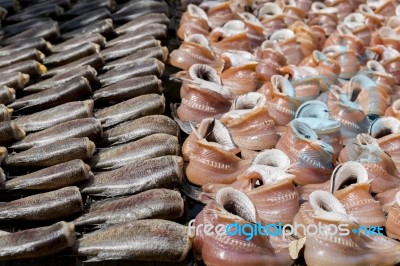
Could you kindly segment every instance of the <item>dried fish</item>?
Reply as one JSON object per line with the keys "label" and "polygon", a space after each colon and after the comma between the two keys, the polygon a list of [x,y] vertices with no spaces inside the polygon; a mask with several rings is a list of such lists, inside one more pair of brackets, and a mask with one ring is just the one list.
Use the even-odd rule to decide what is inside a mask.
{"label": "dried fish", "polygon": [[94,118],[83,118],[65,122],[43,130],[38,132],[29,134],[23,139],[17,142],[10,146],[11,149],[20,150],[24,150],[29,149],[35,147],[41,146],[60,141],[65,139],[72,138],[78,138],[87,137],[93,141],[101,140],[103,132],[100,122]]}
{"label": "dried fish", "polygon": [[151,219],[147,220],[140,220],[116,225],[84,235],[77,243],[77,251],[79,255],[86,256],[95,256],[88,261],[114,260],[122,259],[139,260],[177,261],[183,260],[186,256],[191,248],[192,242],[187,227],[177,223],[169,221],[156,219]]}
{"label": "dried fish", "polygon": [[14,190],[12,189],[35,190],[53,190],[62,188],[67,186],[71,186],[81,182],[89,179],[92,174],[90,171],[90,167],[81,160],[76,159],[63,163],[62,163],[46,168],[21,176],[16,177],[6,182],[2,185],[5,189]]}
{"label": "dried fish", "polygon": [[81,226],[93,224],[114,224],[132,221],[136,220],[156,218],[172,220],[181,217],[184,211],[184,203],[179,191],[167,189],[152,189],[139,194],[120,199],[113,199],[96,202],[90,205],[88,212],[87,212],[72,222],[77,226]]}
{"label": "dried fish", "polygon": [[29,75],[21,73],[22,72],[11,72],[9,73],[1,73],[0,76],[0,86],[7,86],[12,88],[16,90],[21,89],[28,83],[30,78]]}
{"label": "dried fish", "polygon": [[128,32],[136,30],[146,25],[151,24],[163,24],[167,26],[171,23],[169,19],[165,14],[161,13],[150,13],[148,14],[142,15],[130,21],[115,29],[115,30],[118,35],[122,35],[128,33]]}
{"label": "dried fish", "polygon": [[110,18],[112,16],[107,8],[97,8],[94,11],[81,13],[81,15],[74,18],[65,22],[60,25],[60,30],[64,32],[65,31],[73,30],[74,29],[85,26],[92,23],[102,19]]}
{"label": "dried fish", "polygon": [[138,17],[146,14],[155,13],[163,13],[169,16],[169,10],[168,6],[165,2],[161,1],[133,1],[129,2],[112,15],[113,20],[117,22],[126,22],[134,19]]}
{"label": "dried fish", "polygon": [[59,44],[55,45],[50,48],[53,53],[61,52],[67,50],[74,48],[83,44],[89,42],[97,44],[101,47],[105,46],[106,40],[101,34],[97,33],[87,33],[75,37]]}
{"label": "dried fish", "polygon": [[138,50],[149,47],[155,47],[160,46],[160,41],[155,39],[153,36],[147,36],[139,37],[127,35],[121,35],[123,36],[114,39],[106,43],[105,47],[108,48],[128,42],[134,47],[138,48],[136,49]]}
{"label": "dried fish", "polygon": [[[60,37],[60,33],[59,31],[58,24],[56,21],[52,21],[49,23],[44,24],[46,25],[39,25],[41,26],[31,28],[25,31],[8,38],[2,41],[2,45],[14,44],[20,47],[19,41],[20,42],[29,42],[29,39],[33,39],[42,38],[48,41],[56,40]],[[30,47],[34,47],[33,44],[31,45],[27,45]],[[41,49],[36,48],[40,51]],[[22,45],[25,46],[25,44]]]}
{"label": "dried fish", "polygon": [[183,171],[183,158],[176,156],[163,156],[138,162],[134,162],[116,170],[108,171],[95,175],[83,189],[82,193],[87,194],[91,194],[99,196],[119,196],[132,194],[156,188],[173,188],[179,186],[182,179]]}
{"label": "dried fish", "polygon": [[120,41],[112,46],[101,51],[100,53],[106,61],[108,61],[118,59],[122,57],[127,56],[141,49],[151,47],[157,47],[161,46],[161,45],[160,41],[156,40],[152,38],[152,39],[143,40],[141,39],[129,39],[125,42]]}
{"label": "dried fish", "polygon": [[109,47],[114,46],[118,44],[129,42],[135,40],[139,40],[142,38],[150,38],[152,37],[156,39],[164,39],[166,38],[167,30],[167,26],[163,24],[159,24],[155,23],[153,24],[143,25],[143,27],[130,31],[113,40],[106,44],[106,47]]}
{"label": "dried fish", "polygon": [[103,8],[103,7],[108,9],[108,10],[112,11],[115,9],[116,5],[116,1],[112,0],[92,0],[90,1],[79,1],[70,9],[64,13],[64,15],[73,16],[81,15],[81,14],[92,11],[96,9]]}
{"label": "dried fish", "polygon": [[15,14],[7,17],[6,21],[22,21],[38,17],[44,17],[57,16],[61,15],[64,11],[61,7],[55,4],[50,3],[46,5],[33,5],[29,7],[24,8],[21,12]]}
{"label": "dried fish", "polygon": [[49,192],[37,194],[9,202],[0,205],[0,221],[20,220],[33,221],[40,221],[53,220],[72,215],[83,211],[82,197],[77,186],[71,186]]}
{"label": "dried fish", "polygon": [[8,104],[14,101],[16,97],[15,94],[16,93],[14,89],[6,86],[2,86],[1,88],[0,86],[0,104]]}
{"label": "dried fish", "polygon": [[80,159],[85,160],[91,158],[95,150],[95,144],[86,137],[82,138],[75,138],[62,140],[57,142],[33,148],[10,156],[5,160],[5,164],[12,167],[21,166],[36,166],[40,167],[45,166],[51,166],[74,159]]}
{"label": "dried fish", "polygon": [[19,126],[13,121],[3,121],[5,122],[0,122],[0,145],[3,145],[8,144],[16,140],[18,140],[24,137],[26,133],[25,133],[24,129]]}
{"label": "dried fish", "polygon": [[99,52],[100,48],[100,46],[94,43],[87,42],[80,45],[76,47],[57,53],[45,58],[43,61],[46,66],[57,66],[64,65],[70,63],[74,61],[93,54]]}
{"label": "dried fish", "polygon": [[27,48],[29,49],[24,49],[13,53],[9,55],[6,55],[0,56],[0,67],[3,67],[11,65],[15,63],[27,60],[34,60],[39,61],[41,62],[44,58],[45,57],[43,53],[36,49],[32,48]]}
{"label": "dried fish", "polygon": [[0,48],[0,55],[3,56],[9,55],[11,53],[17,52],[21,50],[30,48],[34,48],[43,52],[48,51],[51,45],[51,44],[41,37],[38,37],[34,38],[30,38],[25,40],[21,42],[14,43],[10,45]]}
{"label": "dried fish", "polygon": [[174,120],[164,115],[150,115],[135,120],[122,123],[115,127],[109,129],[104,132],[104,143],[109,143],[115,145],[124,143],[148,136],[153,134],[160,133],[168,134],[174,136],[178,137],[179,132],[179,128]]}
{"label": "dried fish", "polygon": [[[168,155],[178,155],[180,151],[180,145],[177,137],[160,133],[151,135],[135,141],[108,149],[102,150],[93,156],[91,163],[93,169],[115,169],[126,165],[130,163],[157,157]],[[6,161],[11,157],[10,156]]]}
{"label": "dried fish", "polygon": [[68,39],[81,36],[82,34],[87,33],[98,33],[106,37],[111,35],[111,36],[115,34],[113,25],[113,21],[110,19],[105,19],[99,21],[69,32],[67,33],[62,34],[62,38],[64,39]]}
{"label": "dried fish", "polygon": [[124,67],[111,70],[104,74],[97,76],[102,86],[105,86],[111,84],[130,78],[147,75],[156,75],[157,77],[161,77],[163,73],[165,68],[164,64],[160,61],[154,58],[150,58],[140,61],[135,61],[131,63],[124,66]]}
{"label": "dried fish", "polygon": [[159,93],[162,91],[161,82],[162,81],[153,75],[151,76],[147,76],[137,77],[125,80],[112,84],[94,92],[93,97],[94,100],[119,100],[128,99],[143,95],[155,93]]}
{"label": "dried fish", "polygon": [[32,28],[32,27],[36,27],[54,22],[51,18],[35,18],[28,20],[19,22],[4,26],[2,29],[4,33],[5,37],[7,37],[12,36],[25,31]]}
{"label": "dried fish", "polygon": [[11,120],[11,116],[13,111],[13,109],[11,109],[7,108],[4,104],[0,104],[0,121],[7,121]]}
{"label": "dried fish", "polygon": [[34,60],[27,60],[19,62],[18,62],[8,66],[0,68],[0,72],[2,73],[21,72],[25,74],[27,74],[31,76],[38,76],[46,72],[48,70],[45,66],[38,62]]}
{"label": "dried fish", "polygon": [[8,106],[11,108],[17,109],[30,109],[34,108],[39,109],[47,108],[59,105],[68,102],[81,99],[91,94],[92,90],[88,80],[83,77],[76,77],[68,81],[53,88],[49,89],[26,96],[18,99]]}
{"label": "dried fish", "polygon": [[0,236],[0,260],[20,259],[35,258],[47,256],[55,254],[65,249],[74,245],[75,239],[75,227],[73,223],[68,223],[61,221],[50,226],[24,230]]}
{"label": "dried fish", "polygon": [[101,120],[103,127],[109,127],[121,123],[125,121],[130,120],[149,115],[160,114],[164,113],[165,107],[165,97],[161,95],[155,94],[149,94],[136,97],[131,99],[114,105],[100,110],[95,113],[95,117]]}

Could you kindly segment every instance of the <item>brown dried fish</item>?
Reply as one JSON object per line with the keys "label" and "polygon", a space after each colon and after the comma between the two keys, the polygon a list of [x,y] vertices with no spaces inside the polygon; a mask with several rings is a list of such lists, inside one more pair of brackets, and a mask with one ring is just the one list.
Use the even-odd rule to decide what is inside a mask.
{"label": "brown dried fish", "polygon": [[157,23],[158,24],[163,24],[167,26],[171,23],[169,19],[165,14],[161,13],[149,13],[151,14],[146,14],[138,17],[117,28],[115,30],[118,35],[122,35],[128,33],[128,32],[136,30],[146,25],[151,24]]}
{"label": "brown dried fish", "polygon": [[108,71],[112,69],[120,68],[130,64],[134,61],[137,61],[149,58],[154,58],[159,60],[165,63],[168,58],[168,51],[167,47],[148,47],[150,48],[145,48],[138,51],[126,57],[110,62],[109,62],[101,69],[104,71]]}
{"label": "brown dried fish", "polygon": [[17,52],[23,50],[23,49],[34,48],[43,52],[50,50],[51,44],[41,37],[36,37],[38,38],[33,38],[27,39],[23,41],[8,45],[4,47],[0,48],[0,56],[5,56],[10,54],[11,53]]}
{"label": "brown dried fish", "polygon": [[24,61],[18,62],[8,66],[0,68],[0,73],[1,73],[22,72],[31,76],[38,76],[46,72],[48,70],[45,66],[38,62],[34,60],[26,60]]}
{"label": "brown dried fish", "polygon": [[11,109],[7,108],[4,104],[0,104],[0,121],[7,121],[11,120],[11,116],[13,111],[13,109]]}
{"label": "brown dried fish", "polygon": [[43,62],[47,66],[59,66],[67,64],[80,59],[87,56],[91,55],[100,51],[100,47],[99,45],[94,43],[86,42],[76,47],[63,51],[59,53],[52,54],[51,56],[44,58]]}
{"label": "brown dried fish", "polygon": [[18,259],[39,258],[55,254],[65,249],[74,245],[75,241],[75,227],[73,223],[68,223],[61,221],[50,226],[24,230],[0,236],[0,259],[3,260]]}
{"label": "brown dried fish", "polygon": [[7,86],[15,89],[16,90],[24,88],[27,83],[28,83],[30,79],[29,75],[21,73],[22,72],[12,72],[8,73],[1,73],[0,76],[0,86]]}
{"label": "brown dried fish", "polygon": [[147,116],[123,123],[104,132],[104,143],[115,145],[124,143],[148,136],[154,134],[158,133],[162,133],[172,135],[178,137],[179,132],[179,128],[175,121],[168,117],[164,115],[151,115]]}
{"label": "brown dried fish", "polygon": [[130,120],[149,115],[160,114],[164,113],[165,107],[165,97],[161,95],[155,94],[149,94],[136,97],[131,99],[114,105],[100,110],[95,113],[95,117],[101,120],[103,127],[108,127]]}
{"label": "brown dried fish", "polygon": [[16,110],[20,109],[43,109],[56,106],[65,103],[81,99],[91,94],[92,90],[88,80],[83,77],[76,77],[64,83],[49,89],[32,94],[18,99],[9,105],[7,106]]}
{"label": "brown dried fish", "polygon": [[103,74],[98,76],[98,78],[102,86],[106,86],[129,78],[137,77],[147,75],[156,75],[157,77],[161,77],[164,71],[165,67],[164,63],[154,58],[149,58],[139,61],[135,61],[127,64],[123,67],[111,70]]}
{"label": "brown dried fish", "polygon": [[97,71],[93,68],[90,66],[82,66],[80,67],[75,68],[72,70],[53,77],[31,85],[23,89],[24,92],[37,92],[52,88],[57,85],[66,83],[68,81],[76,77],[83,77],[87,79],[89,82],[94,81],[97,75]]}
{"label": "brown dried fish", "polygon": [[149,0],[145,1],[130,1],[125,4],[118,9],[118,11],[114,12],[112,16],[113,20],[117,22],[126,22],[132,20],[145,14],[156,13],[163,13],[167,15],[169,14],[169,8],[166,2],[160,1],[156,1]]}
{"label": "brown dried fish", "polygon": [[70,63],[56,68],[54,68],[42,75],[42,78],[47,78],[52,77],[56,75],[60,75],[67,72],[71,71],[82,66],[90,66],[93,68],[97,69],[103,66],[104,66],[105,62],[103,58],[99,53],[95,53],[95,54],[88,56]]}
{"label": "brown dried fish", "polygon": [[33,221],[42,221],[59,219],[65,217],[81,212],[83,209],[82,197],[78,187],[71,186],[60,189],[44,193],[37,194],[9,202],[0,204],[0,221],[20,220]]}
{"label": "brown dried fish", "polygon": [[89,210],[84,214],[73,221],[76,226],[90,225],[95,224],[114,224],[132,221],[135,220],[156,218],[172,220],[181,217],[184,211],[184,203],[179,191],[167,189],[152,189],[139,194],[120,199],[103,200],[90,205]]}
{"label": "brown dried fish", "polygon": [[141,49],[151,47],[160,47],[162,43],[158,40],[153,39],[151,40],[144,40],[140,39],[129,39],[124,42],[120,41],[120,42],[101,51],[100,53],[106,61],[109,61],[121,58],[129,55]]}
{"label": "brown dried fish", "polygon": [[110,197],[115,196],[119,196],[132,194],[156,188],[173,188],[178,187],[182,179],[183,171],[183,158],[176,156],[163,156],[138,162],[134,162],[116,170],[108,171],[95,175],[83,189],[81,193],[102,196],[106,196]]}
{"label": "brown dried fish", "polygon": [[97,33],[85,33],[87,34],[80,35],[73,38],[51,47],[51,52],[55,53],[65,51],[79,46],[85,43],[89,42],[97,44],[101,47],[102,47],[106,44],[106,40],[101,34]]}
{"label": "brown dried fish", "polygon": [[101,124],[98,119],[92,118],[83,118],[62,123],[38,132],[29,134],[23,139],[17,142],[10,146],[11,149],[18,150],[24,150],[60,141],[65,139],[72,138],[77,138],[88,137],[90,140],[95,141],[102,139],[103,132]]}
{"label": "brown dried fish", "polygon": [[157,40],[152,36],[145,36],[142,38],[133,38],[135,37],[128,38],[124,35],[107,42],[105,45],[106,48],[110,48],[114,46],[122,44],[127,42],[131,42],[131,45],[135,46],[138,49],[142,49],[142,48],[159,46],[160,42],[161,41]]}
{"label": "brown dried fish", "polygon": [[36,49],[32,48],[27,48],[29,49],[24,49],[16,52],[10,53],[12,54],[0,56],[0,67],[3,67],[11,65],[15,63],[27,60],[35,60],[40,62],[44,59],[45,55],[43,53]]}
{"label": "brown dried fish", "polygon": [[90,12],[83,12],[78,16],[61,24],[60,25],[60,30],[64,32],[72,30],[77,28],[82,27],[102,19],[109,18],[111,17],[110,11],[106,8],[96,8],[96,9]]}
{"label": "brown dried fish", "polygon": [[95,155],[93,157],[91,163],[93,169],[115,169],[126,165],[133,162],[168,155],[178,155],[180,151],[180,145],[177,137],[166,134],[160,134],[154,134],[132,142],[100,151]]}
{"label": "brown dried fish", "polygon": [[171,221],[156,219],[150,219],[148,220],[141,220],[114,225],[85,235],[78,241],[76,246],[78,254],[82,256],[95,256],[88,261],[114,260],[124,259],[135,260],[180,261],[184,259],[191,248],[192,242],[188,232],[188,227]]}
{"label": "brown dried fish", "polygon": [[93,100],[87,100],[85,101],[81,101],[71,102],[61,105],[39,112],[28,115],[18,117],[15,121],[18,125],[24,128],[26,132],[39,131],[56,125],[64,122],[82,118],[93,117],[93,108],[94,104]]}
{"label": "brown dried fish", "polygon": [[16,96],[15,95],[16,93],[14,89],[6,86],[2,86],[1,88],[0,86],[0,104],[8,104],[14,101]]}
{"label": "brown dried fish", "polygon": [[62,38],[65,40],[72,38],[81,36],[82,34],[89,33],[98,33],[105,37],[112,36],[116,33],[114,31],[113,20],[111,19],[105,19],[99,21],[77,29],[70,31],[66,33],[62,34]]}
{"label": "brown dried fish", "polygon": [[67,186],[71,186],[81,182],[89,179],[92,174],[90,171],[90,167],[81,160],[76,159],[63,163],[59,164],[46,168],[21,176],[16,177],[6,182],[2,185],[5,189],[14,190],[12,189],[35,190],[53,190],[62,188]]}
{"label": "brown dried fish", "polygon": [[6,165],[15,167],[18,166],[36,166],[40,167],[45,166],[51,166],[74,159],[80,159],[85,160],[91,158],[95,150],[95,144],[86,137],[80,138],[67,139],[41,146],[30,149],[10,156],[4,161]]}
{"label": "brown dried fish", "polygon": [[[18,43],[24,42],[28,42],[32,39],[35,41],[37,41],[39,37],[49,41],[57,40],[60,36],[59,30],[57,21],[52,21],[52,22],[41,25],[37,27],[33,27],[29,29],[17,34],[7,38],[1,42],[5,45],[8,44],[16,45],[15,46],[20,48],[21,46],[26,47],[34,47],[40,44],[22,45]],[[40,48],[39,50],[43,51]]]}
{"label": "brown dried fish", "polygon": [[152,74],[151,76],[147,76],[137,77],[121,81],[102,88],[94,92],[93,97],[94,100],[119,100],[130,99],[139,96],[148,94],[159,93],[162,91],[161,80]]}
{"label": "brown dried fish", "polygon": [[13,121],[3,121],[5,122],[0,122],[0,145],[4,145],[20,139],[24,137],[26,133],[25,133],[24,129],[19,126]]}

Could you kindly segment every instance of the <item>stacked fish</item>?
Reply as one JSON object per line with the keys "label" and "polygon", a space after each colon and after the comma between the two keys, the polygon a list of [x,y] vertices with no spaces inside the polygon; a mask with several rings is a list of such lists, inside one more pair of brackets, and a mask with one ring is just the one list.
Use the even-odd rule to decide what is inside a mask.
{"label": "stacked fish", "polygon": [[[393,265],[400,262],[400,200],[400,141],[399,63],[400,59],[400,4],[396,0],[358,1],[327,0],[321,3],[308,0],[282,0],[272,1],[230,0],[226,1],[202,1],[198,6],[182,0],[187,9],[182,16],[177,34],[182,41],[181,46],[170,54],[169,63],[182,70],[172,78],[181,80],[181,103],[174,105],[174,117],[183,131],[189,134],[182,147],[182,155],[187,164],[183,190],[190,196],[207,204],[196,218],[196,225],[200,226],[238,223],[242,225],[279,224],[326,225],[320,234],[308,235],[304,231],[282,237],[251,235],[250,240],[243,235],[195,234],[194,250],[209,265],[292,265],[297,257],[304,257],[306,265]],[[334,225],[345,224],[350,230],[364,226],[387,227],[383,236],[360,234],[341,235],[329,229],[328,224]]]}
{"label": "stacked fish", "polygon": [[[0,204],[0,249],[0,259],[17,259],[38,258],[56,254],[65,250],[82,257],[90,257],[91,261],[121,259],[175,261],[183,260],[192,246],[187,227],[173,221],[183,216],[184,202],[179,191],[173,189],[180,185],[183,163],[178,138],[179,128],[172,119],[164,115],[166,100],[162,94],[161,78],[169,50],[164,46],[169,22],[169,6],[164,1],[141,1],[81,0],[73,4],[68,0],[1,0],[0,14],[3,23],[0,53],[1,112],[0,133],[0,150],[2,165],[0,185],[4,197],[23,197]],[[79,239],[75,239],[76,230],[81,232]]]}

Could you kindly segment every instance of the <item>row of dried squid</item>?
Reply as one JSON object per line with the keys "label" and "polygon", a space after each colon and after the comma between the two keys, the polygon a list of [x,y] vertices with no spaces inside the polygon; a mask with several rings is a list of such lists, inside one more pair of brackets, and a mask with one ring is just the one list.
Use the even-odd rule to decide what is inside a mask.
{"label": "row of dried squid", "polygon": [[182,155],[187,164],[183,189],[189,196],[206,204],[196,218],[195,225],[200,226],[238,223],[242,225],[267,224],[345,224],[350,230],[365,226],[386,227],[383,236],[361,234],[339,235],[328,230],[316,235],[308,235],[303,231],[284,237],[255,235],[250,241],[243,235],[226,236],[195,234],[193,251],[209,265],[292,265],[297,258],[304,258],[306,265],[394,265],[400,262],[400,174],[400,124],[399,73],[400,51],[400,4],[394,0],[362,1],[334,1],[284,0],[270,1],[232,0],[227,1],[202,1],[196,5],[181,1],[187,8],[180,21],[178,35],[183,41],[179,48],[170,53],[169,63],[182,70],[171,78],[181,80],[181,103],[175,105],[175,119],[183,130],[189,134],[182,147]]}

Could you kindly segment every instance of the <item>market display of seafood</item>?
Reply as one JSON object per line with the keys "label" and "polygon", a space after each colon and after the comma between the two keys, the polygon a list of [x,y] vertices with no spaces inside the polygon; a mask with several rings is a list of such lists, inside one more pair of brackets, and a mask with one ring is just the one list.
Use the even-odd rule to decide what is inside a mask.
{"label": "market display of seafood", "polygon": [[0,263],[33,263],[79,265],[83,262],[116,264],[127,261],[133,265],[312,265],[398,265],[400,261],[400,3],[396,0],[319,1],[309,0],[224,0],[0,0]]}

